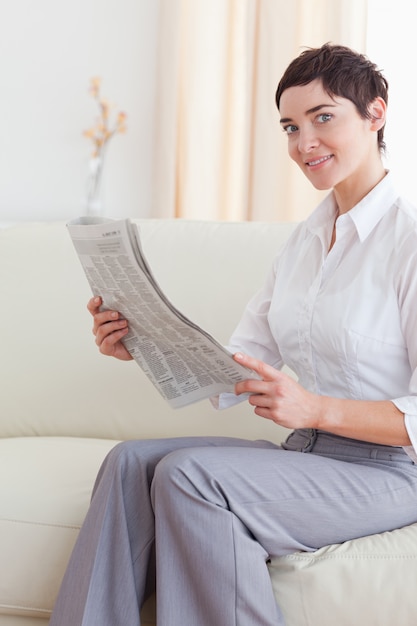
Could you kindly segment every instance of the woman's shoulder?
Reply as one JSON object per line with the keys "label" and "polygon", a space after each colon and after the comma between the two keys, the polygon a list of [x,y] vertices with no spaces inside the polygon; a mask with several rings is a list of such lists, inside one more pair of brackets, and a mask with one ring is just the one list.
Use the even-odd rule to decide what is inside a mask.
{"label": "woman's shoulder", "polygon": [[417,206],[403,196],[397,197],[397,199],[390,213],[390,216],[393,221],[391,228],[394,235],[394,239],[396,246],[408,242],[415,247],[417,252]]}
{"label": "woman's shoulder", "polygon": [[401,195],[396,202],[396,207],[398,211],[398,215],[403,218],[403,220],[411,226],[417,225],[417,206],[407,198]]}

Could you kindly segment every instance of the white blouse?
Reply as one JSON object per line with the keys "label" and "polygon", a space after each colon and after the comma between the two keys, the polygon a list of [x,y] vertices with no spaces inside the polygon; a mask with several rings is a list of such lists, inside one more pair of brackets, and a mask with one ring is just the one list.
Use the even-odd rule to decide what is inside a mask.
{"label": "white blouse", "polygon": [[[336,220],[336,242],[328,253],[337,208],[333,194],[329,194],[308,219],[297,227],[277,257],[263,287],[249,303],[228,347],[232,352],[243,351],[280,369],[285,364],[294,372],[305,389],[318,394],[341,398],[364,400],[391,400],[405,415],[405,423],[413,445],[404,449],[417,462],[417,210],[397,194],[390,173],[359,203]],[[238,399],[231,394],[223,394],[218,401],[218,408],[228,407]]]}

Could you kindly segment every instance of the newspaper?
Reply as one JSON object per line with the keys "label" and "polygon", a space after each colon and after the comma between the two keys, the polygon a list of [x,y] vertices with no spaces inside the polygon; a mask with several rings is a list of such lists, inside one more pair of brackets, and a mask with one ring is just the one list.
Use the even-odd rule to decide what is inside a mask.
{"label": "newspaper", "polygon": [[208,333],[188,319],[171,304],[156,281],[142,250],[139,227],[128,219],[112,220],[93,217],[83,217],[66,224],[93,294],[101,296],[104,310],[109,309],[116,310],[129,321],[129,332],[123,340],[124,345],[155,387],[172,408],[179,408],[225,392],[233,392],[236,382],[250,378],[259,378],[256,373],[235,362],[231,354]]}

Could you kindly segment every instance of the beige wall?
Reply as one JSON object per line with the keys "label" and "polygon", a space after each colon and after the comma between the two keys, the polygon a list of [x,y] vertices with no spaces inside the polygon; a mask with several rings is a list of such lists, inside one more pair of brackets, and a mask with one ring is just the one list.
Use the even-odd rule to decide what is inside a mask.
{"label": "beige wall", "polygon": [[147,217],[150,203],[153,126],[156,29],[159,0],[0,0],[0,221],[35,219],[66,219],[81,214],[90,145],[80,133],[92,123],[97,109],[88,93],[89,77],[100,75],[103,80],[103,94],[128,112],[128,134],[115,137],[107,156],[105,178],[104,199],[109,215]]}
{"label": "beige wall", "polygon": [[[106,157],[103,194],[105,214],[112,217],[143,217],[174,214],[175,194],[172,179],[177,170],[175,136],[178,131],[175,119],[166,120],[174,106],[176,83],[168,62],[161,58],[161,38],[165,32],[173,32],[173,21],[164,26],[160,6],[178,7],[184,0],[11,0],[0,1],[0,224],[9,221],[68,219],[81,214],[90,147],[81,132],[95,120],[96,108],[88,93],[89,78],[98,74],[103,80],[103,94],[128,113],[128,133],[114,138]],[[261,18],[257,26],[263,42],[257,53],[263,74],[257,72],[257,98],[272,90],[279,73],[299,50],[299,45],[319,45],[323,38],[334,39],[336,31],[343,42],[361,47],[364,9],[369,4],[367,49],[372,59],[385,69],[391,85],[391,99],[386,136],[389,150],[389,166],[397,173],[402,187],[411,198],[415,198],[415,90],[413,74],[414,44],[413,21],[407,18],[410,3],[405,0],[301,0],[280,6],[280,0],[251,0],[248,7],[257,7]],[[267,109],[254,101],[257,116],[250,157],[250,170],[256,177],[252,183],[244,172],[241,176],[246,183],[235,198],[226,194],[226,203],[231,217],[237,216],[244,203],[251,202],[247,213],[255,219],[280,219],[276,208],[281,205],[281,178],[283,170],[276,162],[287,164],[285,142],[275,127],[275,112],[272,101]],[[199,162],[200,140],[196,159],[191,160],[187,180],[196,182],[200,199],[189,200],[193,210],[204,211],[203,218],[218,218],[208,200],[214,197],[212,180],[201,185],[202,169]],[[285,172],[284,179],[294,179],[291,200],[302,212],[292,214],[298,219],[311,210],[315,201],[308,186],[294,166]],[[244,6],[247,0],[221,0],[231,6]],[[289,41],[285,56],[278,52],[286,37]],[[155,96],[164,93],[165,114],[161,117],[161,99]],[[202,125],[196,111],[187,120],[197,119],[199,129]],[[219,38],[213,38],[213,54],[217,50]],[[242,39],[242,51],[247,53],[247,41]],[[232,158],[231,163],[236,170],[239,161]],[[231,135],[237,146],[240,153],[238,137]],[[219,3],[207,0],[212,9]],[[165,102],[166,92],[173,101]],[[304,17],[295,23],[296,15]],[[396,33],[401,39],[395,44]]]}

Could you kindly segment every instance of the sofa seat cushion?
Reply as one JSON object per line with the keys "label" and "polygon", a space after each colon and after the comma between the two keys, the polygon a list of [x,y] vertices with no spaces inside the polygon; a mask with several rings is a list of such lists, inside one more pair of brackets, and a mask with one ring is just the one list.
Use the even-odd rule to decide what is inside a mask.
{"label": "sofa seat cushion", "polygon": [[364,625],[369,626],[391,626],[395,624],[403,626],[415,626],[417,607],[415,596],[417,585],[417,523],[400,529],[325,547],[311,553],[301,552],[273,559],[269,566],[275,595],[286,619],[286,626],[336,626]]}
{"label": "sofa seat cushion", "polygon": [[0,439],[0,614],[45,617],[49,616],[73,546],[90,501],[91,492],[98,469],[107,453],[118,442],[113,440],[61,437],[26,437]]}

